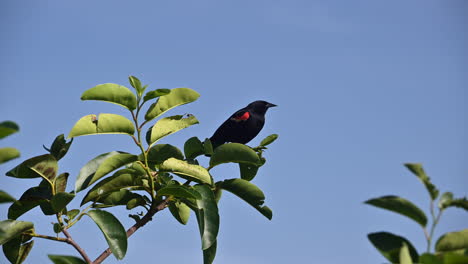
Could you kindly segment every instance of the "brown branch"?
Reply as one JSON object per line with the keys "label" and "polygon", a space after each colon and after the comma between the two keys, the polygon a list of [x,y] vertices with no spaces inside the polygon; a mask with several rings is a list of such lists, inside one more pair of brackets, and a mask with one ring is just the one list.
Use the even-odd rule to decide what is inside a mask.
{"label": "brown branch", "polygon": [[[126,231],[127,238],[134,234],[138,229],[148,223],[156,213],[166,208],[169,202],[169,198],[166,198],[166,199],[158,203],[153,203],[151,206],[149,211],[138,221],[131,227]],[[91,263],[94,264],[98,264],[103,262],[111,253],[111,249],[107,248],[102,254]]]}
{"label": "brown branch", "polygon": [[70,234],[67,229],[65,229],[61,231],[63,232],[63,233],[67,238],[66,244],[67,243],[73,246],[80,254],[85,260],[88,263],[92,263],[91,259],[87,256],[86,252],[73,240]]}

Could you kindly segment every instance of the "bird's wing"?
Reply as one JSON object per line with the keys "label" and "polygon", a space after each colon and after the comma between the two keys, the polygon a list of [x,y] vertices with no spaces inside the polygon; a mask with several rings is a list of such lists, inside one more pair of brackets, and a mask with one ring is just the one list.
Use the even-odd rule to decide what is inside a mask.
{"label": "bird's wing", "polygon": [[247,109],[243,108],[232,115],[229,119],[235,121],[244,121],[249,119],[251,115],[249,111]]}

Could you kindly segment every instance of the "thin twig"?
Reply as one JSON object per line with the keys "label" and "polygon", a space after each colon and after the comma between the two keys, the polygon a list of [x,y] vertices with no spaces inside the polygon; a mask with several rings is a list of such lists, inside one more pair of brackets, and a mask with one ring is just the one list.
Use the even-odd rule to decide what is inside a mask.
{"label": "thin twig", "polygon": [[[127,238],[134,234],[138,229],[148,223],[156,213],[166,208],[169,202],[169,198],[166,198],[166,199],[158,203],[153,203],[149,211],[138,221],[131,227],[126,231]],[[96,258],[92,264],[98,264],[103,262],[111,253],[111,249],[107,248],[101,255]]]}
{"label": "thin twig", "polygon": [[86,252],[74,241],[67,229],[62,230],[62,232],[67,238],[67,240],[66,242],[74,247],[80,254],[85,260],[88,263],[92,263],[91,259],[87,256]]}

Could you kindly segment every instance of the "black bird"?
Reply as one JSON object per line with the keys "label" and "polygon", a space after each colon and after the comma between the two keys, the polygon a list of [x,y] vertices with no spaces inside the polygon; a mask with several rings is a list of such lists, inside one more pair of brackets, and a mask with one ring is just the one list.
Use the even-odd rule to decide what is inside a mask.
{"label": "black bird", "polygon": [[210,139],[211,142],[214,148],[227,142],[246,144],[247,143],[257,136],[263,127],[265,122],[265,115],[269,107],[275,107],[276,105],[265,101],[259,100],[251,103],[246,107],[239,110],[232,115],[218,128]]}

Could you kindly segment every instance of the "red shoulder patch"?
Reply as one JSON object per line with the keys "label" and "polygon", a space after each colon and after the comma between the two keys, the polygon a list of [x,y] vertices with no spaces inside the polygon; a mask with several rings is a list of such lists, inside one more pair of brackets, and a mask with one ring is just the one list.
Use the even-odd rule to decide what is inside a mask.
{"label": "red shoulder patch", "polygon": [[250,114],[247,110],[243,115],[236,117],[234,117],[234,119],[239,121],[241,120],[245,120],[249,119],[250,115]]}

